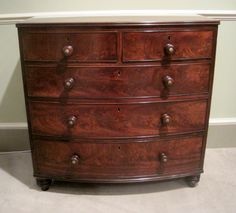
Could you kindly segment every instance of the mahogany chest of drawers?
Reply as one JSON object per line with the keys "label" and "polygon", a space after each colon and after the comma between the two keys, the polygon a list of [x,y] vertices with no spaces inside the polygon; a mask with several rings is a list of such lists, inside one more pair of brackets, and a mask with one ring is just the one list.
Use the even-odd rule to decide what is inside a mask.
{"label": "mahogany chest of drawers", "polygon": [[153,181],[185,177],[190,186],[196,185],[203,170],[203,165],[206,143],[213,77],[218,21],[201,18],[173,18],[169,20],[165,17],[131,17],[108,21],[104,18],[89,19],[83,18],[36,20],[17,24],[18,29],[25,97],[32,155],[35,176],[38,184],[43,190],[47,190],[53,180],[61,180],[86,182],[119,183]]}

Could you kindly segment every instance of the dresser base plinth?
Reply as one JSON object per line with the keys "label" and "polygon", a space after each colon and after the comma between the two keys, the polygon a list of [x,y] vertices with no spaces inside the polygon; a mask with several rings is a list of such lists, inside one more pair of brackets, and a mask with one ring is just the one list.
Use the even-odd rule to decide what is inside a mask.
{"label": "dresser base plinth", "polygon": [[50,187],[54,181],[73,182],[88,183],[107,184],[119,184],[138,183],[152,182],[165,181],[174,181],[181,178],[184,179],[189,187],[196,187],[198,184],[200,180],[200,174],[196,174],[192,175],[188,174],[189,175],[184,174],[180,174],[178,175],[169,176],[163,177],[141,178],[119,179],[72,179],[68,178],[52,177],[44,177],[46,178],[40,177],[36,177],[36,181],[38,186],[40,187],[42,191],[47,191]]}

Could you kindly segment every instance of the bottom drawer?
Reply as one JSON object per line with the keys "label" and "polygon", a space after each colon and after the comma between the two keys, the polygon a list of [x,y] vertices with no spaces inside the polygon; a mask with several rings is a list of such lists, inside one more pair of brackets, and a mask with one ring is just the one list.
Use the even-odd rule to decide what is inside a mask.
{"label": "bottom drawer", "polygon": [[121,179],[123,178],[128,179],[152,176],[172,175],[190,172],[199,171],[201,163],[201,156],[203,137],[195,136],[194,137],[165,140],[149,142],[125,142],[111,143],[101,142],[97,143],[91,142],[67,142],[36,140],[34,142],[33,156],[35,160],[35,171],[36,175],[52,177],[76,179],[79,180],[104,179],[102,180]]}

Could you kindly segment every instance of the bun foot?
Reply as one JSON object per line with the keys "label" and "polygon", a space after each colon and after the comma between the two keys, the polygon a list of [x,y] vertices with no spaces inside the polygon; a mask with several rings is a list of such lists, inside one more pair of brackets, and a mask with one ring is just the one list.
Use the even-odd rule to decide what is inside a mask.
{"label": "bun foot", "polygon": [[196,187],[198,184],[200,180],[200,175],[195,175],[197,176],[190,176],[186,178],[186,180],[187,184],[191,187]]}
{"label": "bun foot", "polygon": [[52,179],[41,178],[37,178],[36,181],[38,186],[41,187],[42,192],[43,191],[47,191],[50,187],[50,186],[52,183]]}

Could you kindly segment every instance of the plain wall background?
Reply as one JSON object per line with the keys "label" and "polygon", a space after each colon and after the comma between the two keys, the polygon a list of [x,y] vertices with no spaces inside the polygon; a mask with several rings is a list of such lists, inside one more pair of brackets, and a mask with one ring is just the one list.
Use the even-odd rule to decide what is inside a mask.
{"label": "plain wall background", "polygon": [[[9,13],[38,12],[63,11],[105,10],[148,9],[207,9],[211,10],[216,9],[232,10],[236,9],[236,0],[216,1],[191,1],[187,0],[173,1],[145,0],[146,1],[128,0],[103,0],[95,1],[89,0],[85,1],[79,0],[56,1],[56,0],[47,1],[43,0],[39,2],[35,0],[23,0],[19,1],[15,0],[0,0],[0,14]],[[22,83],[17,34],[17,30],[14,25],[0,25],[0,33],[1,37],[0,42],[1,51],[0,52],[0,123],[5,123],[26,122],[25,108],[24,104]],[[227,21],[222,23],[219,27],[217,53],[216,61],[215,78],[211,111],[211,118],[225,118],[236,117],[236,100],[235,93],[236,65],[236,56],[235,52],[236,46],[234,39],[236,36],[236,22]]]}
{"label": "plain wall background", "polygon": [[40,1],[36,0],[0,0],[0,13],[7,13],[30,12],[40,12],[61,11],[96,10],[119,10],[156,9],[189,9],[216,10],[232,10],[236,9],[236,0],[207,0],[203,1],[199,0],[172,0],[167,1],[159,0],[100,0],[66,0],[68,1],[60,0],[49,0],[51,1],[43,0]]}

